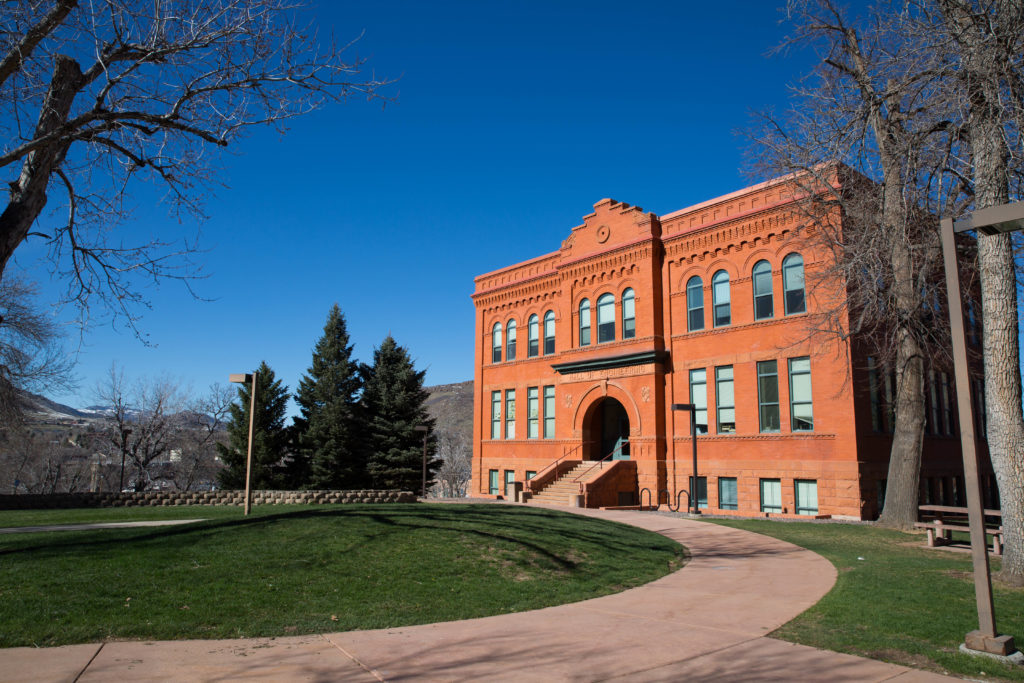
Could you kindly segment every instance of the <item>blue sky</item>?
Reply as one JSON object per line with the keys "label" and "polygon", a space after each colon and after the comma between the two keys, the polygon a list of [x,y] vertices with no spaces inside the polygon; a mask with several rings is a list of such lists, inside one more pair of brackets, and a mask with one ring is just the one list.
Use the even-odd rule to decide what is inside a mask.
{"label": "blue sky", "polygon": [[[200,259],[208,276],[196,284],[197,293],[212,301],[197,301],[175,282],[145,291],[154,306],[139,323],[153,344],[146,347],[128,332],[102,323],[88,330],[77,350],[79,390],[50,397],[77,407],[93,404],[95,385],[115,360],[130,377],[173,376],[197,392],[235,372],[251,371],[264,359],[292,390],[307,367],[330,306],[337,301],[345,314],[357,357],[365,362],[388,332],[409,350],[431,385],[473,379],[474,312],[470,297],[476,275],[554,250],[597,200],[608,196],[662,214],[741,188],[755,180],[743,172],[752,110],[786,107],[787,87],[813,66],[810,54],[765,55],[785,33],[775,2],[668,3],[648,2],[320,2],[307,11],[322,33],[346,40],[366,32],[354,49],[377,75],[399,79],[390,92],[398,101],[386,106],[353,99],[294,121],[284,138],[270,130],[254,131],[223,159],[225,187],[207,199]],[[198,226],[171,221],[151,190],[137,191],[135,220],[123,227],[127,237],[192,235]],[[41,281],[45,271],[23,254],[18,263]]]}

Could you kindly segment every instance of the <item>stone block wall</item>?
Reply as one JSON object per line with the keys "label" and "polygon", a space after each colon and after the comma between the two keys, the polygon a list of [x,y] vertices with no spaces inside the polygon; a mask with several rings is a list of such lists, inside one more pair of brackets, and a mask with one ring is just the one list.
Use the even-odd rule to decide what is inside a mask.
{"label": "stone block wall", "polygon": [[[166,491],[46,494],[0,495],[0,509],[36,509],[106,507],[206,505],[244,505],[244,490],[220,490],[200,492]],[[253,505],[285,504],[401,503],[417,502],[416,494],[406,491],[380,490],[323,490],[301,491],[256,490],[252,492]]]}

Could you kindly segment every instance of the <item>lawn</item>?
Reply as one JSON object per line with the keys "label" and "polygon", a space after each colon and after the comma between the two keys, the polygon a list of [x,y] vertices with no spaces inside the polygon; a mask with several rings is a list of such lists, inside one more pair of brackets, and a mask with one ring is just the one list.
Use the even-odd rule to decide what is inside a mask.
{"label": "lawn", "polygon": [[646,583],[683,566],[686,550],[662,536],[624,525],[546,510],[494,505],[390,505],[260,506],[246,519],[238,508],[197,507],[137,508],[35,512],[0,512],[0,527],[83,521],[205,517],[209,520],[185,526],[0,535],[0,646],[47,646],[117,638],[162,639],[270,636],[402,626],[514,612],[587,599]]}
{"label": "lawn", "polygon": [[[1024,668],[1004,665],[990,659],[963,655],[957,650],[967,632],[978,628],[970,554],[924,548],[924,535],[896,532],[868,525],[779,522],[759,520],[713,520],[718,523],[775,537],[813,551],[830,560],[839,572],[835,587],[816,605],[772,634],[776,638],[821,648],[860,655],[911,666],[983,679],[1024,680]],[[996,622],[1001,632],[1014,635],[1020,647],[1024,642],[1024,590],[995,585]],[[999,558],[992,558],[993,572],[999,569]]]}

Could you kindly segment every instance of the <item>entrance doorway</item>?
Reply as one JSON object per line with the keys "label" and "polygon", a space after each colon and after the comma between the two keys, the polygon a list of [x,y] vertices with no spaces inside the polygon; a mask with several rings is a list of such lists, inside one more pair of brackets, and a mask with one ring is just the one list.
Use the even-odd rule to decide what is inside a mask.
{"label": "entrance doorway", "polygon": [[630,460],[629,438],[630,428],[628,415],[623,405],[617,399],[606,397],[594,404],[588,412],[585,427],[586,435],[585,440],[591,443],[591,447],[587,449],[589,460],[600,460],[611,455],[612,460]]}

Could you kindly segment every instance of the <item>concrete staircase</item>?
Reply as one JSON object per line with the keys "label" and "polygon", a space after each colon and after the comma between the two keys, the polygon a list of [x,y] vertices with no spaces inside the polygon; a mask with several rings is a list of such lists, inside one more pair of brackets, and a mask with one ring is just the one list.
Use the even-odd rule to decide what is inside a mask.
{"label": "concrete staircase", "polygon": [[[534,494],[528,502],[533,503],[571,507],[576,496],[580,494],[580,482],[585,483],[599,476],[603,471],[600,465],[592,461],[584,461],[554,481],[539,492]],[[577,477],[586,473],[580,480],[576,482]]]}

